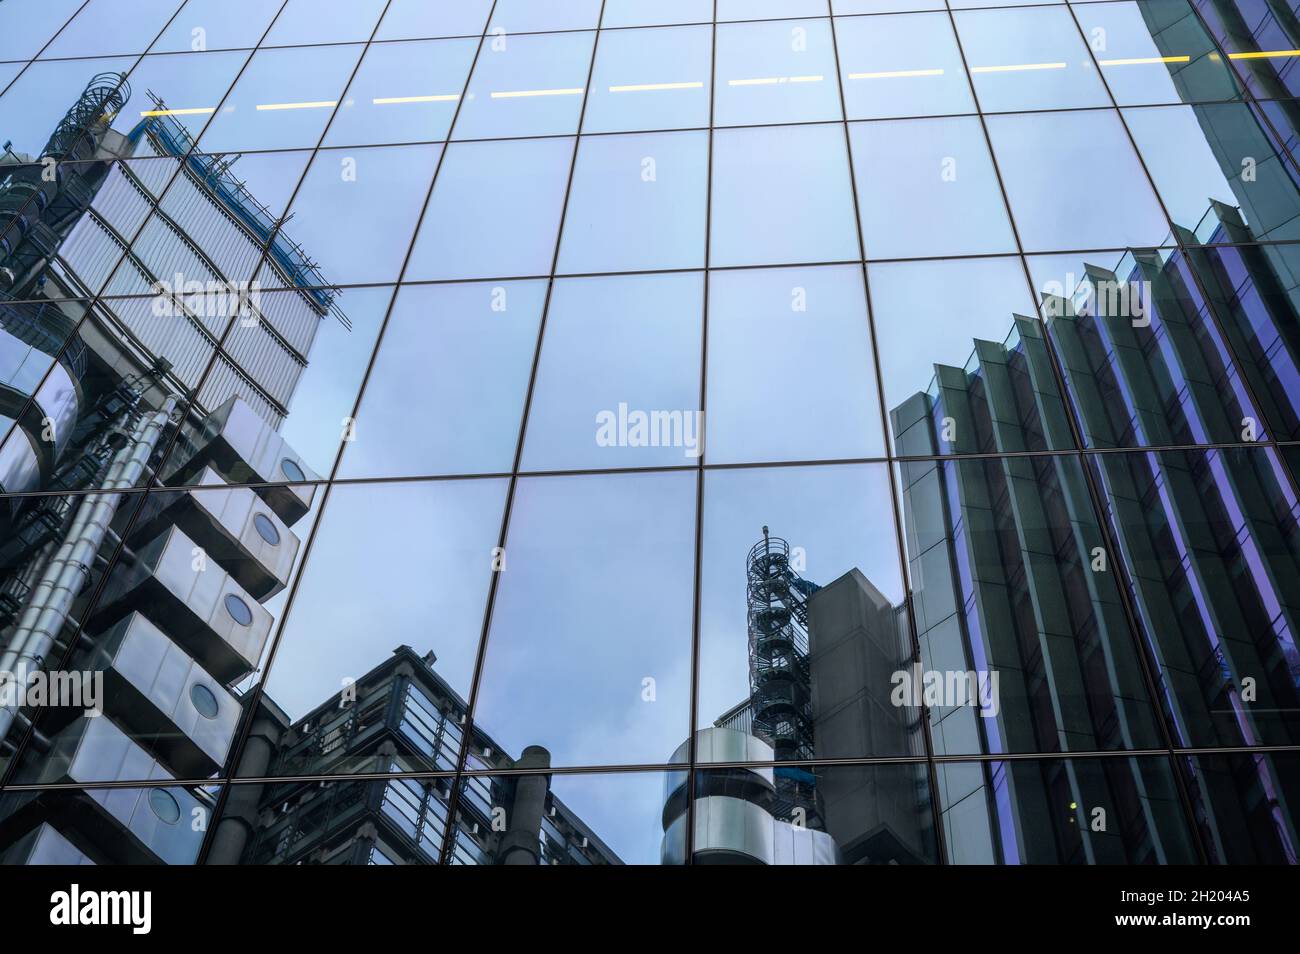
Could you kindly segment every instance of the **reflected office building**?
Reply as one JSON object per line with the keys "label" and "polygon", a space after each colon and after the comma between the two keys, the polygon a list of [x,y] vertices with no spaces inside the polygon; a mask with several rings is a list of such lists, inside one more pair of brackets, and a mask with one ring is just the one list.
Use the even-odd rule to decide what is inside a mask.
{"label": "reflected office building", "polygon": [[1285,4],[1195,0],[880,5],[852,0],[745,3],[288,0],[229,13],[208,0],[108,0],[3,0],[0,13],[0,855],[2,864],[433,865],[1297,864],[1300,844],[1300,21]]}

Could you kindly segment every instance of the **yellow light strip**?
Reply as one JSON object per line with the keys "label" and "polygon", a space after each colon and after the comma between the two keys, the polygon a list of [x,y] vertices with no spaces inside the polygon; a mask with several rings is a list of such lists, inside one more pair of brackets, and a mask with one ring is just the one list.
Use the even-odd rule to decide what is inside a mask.
{"label": "yellow light strip", "polygon": [[491,98],[496,99],[572,95],[582,95],[585,88],[567,88],[565,89],[552,89],[491,92]]}
{"label": "yellow light strip", "polygon": [[372,102],[376,105],[436,102],[453,102],[459,100],[459,94],[446,94],[444,95],[434,95],[374,98]]}
{"label": "yellow light strip", "polygon": [[1228,58],[1233,60],[1240,59],[1249,59],[1282,58],[1300,56],[1300,50],[1277,50],[1275,51],[1266,51],[1248,52],[1228,53]]}
{"label": "yellow light strip", "polygon": [[1152,64],[1187,63],[1191,61],[1191,56],[1183,55],[1181,56],[1167,56],[1107,59],[1098,61],[1099,65],[1106,66],[1145,65]]}
{"label": "yellow light strip", "polygon": [[943,69],[918,69],[914,70],[907,70],[853,73],[848,74],[848,78],[852,80],[899,78],[937,76],[945,74]]}
{"label": "yellow light strip", "polygon": [[215,112],[215,107],[199,107],[197,108],[167,109],[143,111],[139,114],[143,117],[175,116],[190,115],[203,115],[210,114]]}
{"label": "yellow light strip", "polygon": [[613,93],[689,89],[703,88],[703,82],[696,81],[692,82],[662,83],[609,86],[609,92]]}
{"label": "yellow light strip", "polygon": [[781,77],[771,77],[728,80],[728,86],[749,86],[772,85],[791,83],[804,83],[819,82],[824,80],[824,75],[809,75],[805,76]]}
{"label": "yellow light strip", "polygon": [[285,103],[271,104],[258,104],[255,110],[264,111],[302,109],[331,108],[338,106],[337,101],[316,101],[312,102]]}
{"label": "yellow light strip", "polygon": [[971,73],[992,73],[1057,69],[1063,69],[1067,67],[1067,63],[1063,62],[1022,64],[991,66],[983,66],[971,67]]}

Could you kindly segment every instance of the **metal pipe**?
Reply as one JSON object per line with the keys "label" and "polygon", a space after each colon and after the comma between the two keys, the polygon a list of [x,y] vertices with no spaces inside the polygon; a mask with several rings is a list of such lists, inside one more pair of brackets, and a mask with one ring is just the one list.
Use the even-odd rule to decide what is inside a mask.
{"label": "metal pipe", "polygon": [[[177,406],[177,396],[169,396],[160,410],[142,417],[112,461],[102,489],[85,497],[76,511],[62,545],[47,565],[0,661],[0,679],[10,679],[18,690],[25,685],[31,668],[40,668],[67,619],[75,600],[88,581],[94,561],[123,496],[117,491],[135,486],[142,476],[162,434]],[[18,710],[22,691],[15,691],[0,703],[0,739],[9,733]]]}

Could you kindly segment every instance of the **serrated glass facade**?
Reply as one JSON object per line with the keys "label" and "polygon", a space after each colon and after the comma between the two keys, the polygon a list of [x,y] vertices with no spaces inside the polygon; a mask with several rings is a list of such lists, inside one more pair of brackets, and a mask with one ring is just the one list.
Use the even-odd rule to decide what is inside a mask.
{"label": "serrated glass facade", "polygon": [[1295,863],[1300,846],[1300,321],[1299,6],[1280,0],[1096,0],[1064,3],[896,0],[9,0],[0,5],[0,807],[0,860],[8,864],[1052,864]]}

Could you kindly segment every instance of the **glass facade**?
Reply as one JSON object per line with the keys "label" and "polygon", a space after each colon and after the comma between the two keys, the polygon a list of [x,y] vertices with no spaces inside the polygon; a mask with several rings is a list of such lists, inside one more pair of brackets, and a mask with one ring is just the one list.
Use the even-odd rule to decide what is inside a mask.
{"label": "glass facade", "polygon": [[1281,0],[328,0],[7,0],[0,7],[0,855],[3,864],[1295,864],[1300,858],[1300,243],[1300,4]]}

